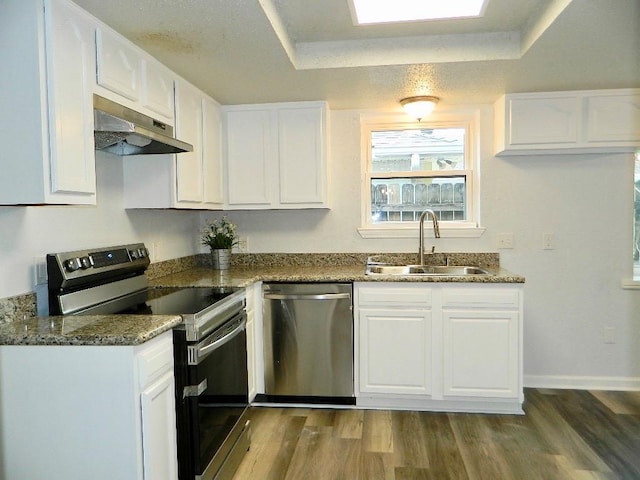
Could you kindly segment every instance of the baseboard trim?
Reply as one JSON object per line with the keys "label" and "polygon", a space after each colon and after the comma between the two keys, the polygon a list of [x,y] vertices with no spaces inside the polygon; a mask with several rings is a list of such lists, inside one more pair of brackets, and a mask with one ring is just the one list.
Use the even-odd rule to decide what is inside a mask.
{"label": "baseboard trim", "polygon": [[640,377],[605,377],[583,376],[564,376],[542,375],[524,375],[524,386],[530,388],[578,389],[583,390],[634,391],[640,390]]}
{"label": "baseboard trim", "polygon": [[356,407],[366,409],[384,409],[441,412],[470,413],[509,414],[513,414],[520,415],[524,414],[521,401],[516,399],[477,398],[459,399],[433,400],[426,398],[420,398],[416,396],[412,398],[404,398],[400,396],[373,395],[366,397],[356,397]]}

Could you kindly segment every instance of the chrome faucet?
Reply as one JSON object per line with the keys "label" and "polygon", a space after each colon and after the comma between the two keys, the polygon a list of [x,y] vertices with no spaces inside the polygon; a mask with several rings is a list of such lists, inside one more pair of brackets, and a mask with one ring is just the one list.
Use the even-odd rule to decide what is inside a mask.
{"label": "chrome faucet", "polygon": [[[424,265],[424,221],[426,216],[430,214],[433,225],[434,235],[435,238],[440,238],[439,224],[435,213],[433,210],[427,209],[420,215],[419,220],[419,253],[418,251],[420,265]],[[435,246],[433,246],[431,252],[432,254],[435,250]]]}

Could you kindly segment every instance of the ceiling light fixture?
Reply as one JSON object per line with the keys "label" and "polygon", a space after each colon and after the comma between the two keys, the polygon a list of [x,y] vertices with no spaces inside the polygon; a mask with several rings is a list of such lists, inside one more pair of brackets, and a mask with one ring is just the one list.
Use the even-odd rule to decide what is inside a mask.
{"label": "ceiling light fixture", "polygon": [[488,0],[460,0],[432,1],[420,0],[396,0],[392,2],[379,0],[350,0],[349,3],[355,25],[415,21],[435,20],[459,18],[478,17],[483,16]]}
{"label": "ceiling light fixture", "polygon": [[401,99],[400,103],[407,114],[415,118],[419,121],[432,113],[436,105],[440,99],[434,96],[414,96]]}

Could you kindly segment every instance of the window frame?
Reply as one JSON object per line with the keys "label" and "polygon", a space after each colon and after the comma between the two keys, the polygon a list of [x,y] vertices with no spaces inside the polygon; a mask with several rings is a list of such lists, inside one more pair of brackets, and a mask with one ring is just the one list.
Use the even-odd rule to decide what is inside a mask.
{"label": "window frame", "polygon": [[[431,178],[459,176],[465,175],[466,203],[467,219],[463,221],[444,220],[440,222],[440,232],[442,237],[479,237],[486,230],[480,227],[479,200],[479,110],[467,110],[455,112],[433,114],[426,120],[419,122],[413,121],[406,115],[360,115],[361,137],[361,219],[358,231],[363,238],[415,238],[418,225],[418,221],[372,223],[371,218],[371,179],[398,178],[425,177],[424,173],[429,172],[427,177]],[[462,128],[466,129],[465,142],[465,168],[461,170],[405,172],[373,172],[372,164],[371,132],[385,130],[425,129],[426,128]],[[425,228],[425,234],[430,236],[432,229]]]}

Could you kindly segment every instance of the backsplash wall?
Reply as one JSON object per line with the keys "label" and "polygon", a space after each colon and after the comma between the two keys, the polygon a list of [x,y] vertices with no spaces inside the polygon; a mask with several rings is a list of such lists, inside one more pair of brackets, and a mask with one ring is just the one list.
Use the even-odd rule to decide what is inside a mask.
{"label": "backsplash wall", "polygon": [[142,241],[148,244],[154,241],[158,246],[158,257],[153,261],[158,261],[192,255],[199,252],[199,240],[197,236],[199,217],[197,212],[162,210],[124,210],[122,179],[122,163],[127,159],[96,151],[97,195],[97,206],[18,206],[0,207],[0,299],[26,294],[34,291],[34,265],[36,260],[43,261],[47,253],[123,244]]}

